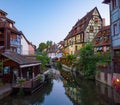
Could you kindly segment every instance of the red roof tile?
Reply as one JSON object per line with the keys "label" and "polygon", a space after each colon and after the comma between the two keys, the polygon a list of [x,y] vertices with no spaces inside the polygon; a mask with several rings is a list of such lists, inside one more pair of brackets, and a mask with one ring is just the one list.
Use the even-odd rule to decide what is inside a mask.
{"label": "red roof tile", "polygon": [[92,15],[95,9],[97,9],[97,7],[94,8],[89,12],[82,18],[76,22],[76,23],[71,30],[64,40],[65,40],[78,34],[82,32],[84,32],[87,27],[89,22],[92,17]]}

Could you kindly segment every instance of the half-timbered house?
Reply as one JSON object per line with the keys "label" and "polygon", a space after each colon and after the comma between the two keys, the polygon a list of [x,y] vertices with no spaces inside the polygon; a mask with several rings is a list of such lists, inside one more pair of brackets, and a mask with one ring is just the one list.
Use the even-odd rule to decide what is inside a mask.
{"label": "half-timbered house", "polygon": [[90,42],[92,41],[94,37],[101,28],[102,26],[102,19],[100,14],[96,6],[94,9],[93,9],[84,16],[84,17],[77,21],[77,22],[73,27],[69,33],[64,40],[65,44],[64,46],[65,50],[64,52],[67,54],[75,54],[85,43]]}

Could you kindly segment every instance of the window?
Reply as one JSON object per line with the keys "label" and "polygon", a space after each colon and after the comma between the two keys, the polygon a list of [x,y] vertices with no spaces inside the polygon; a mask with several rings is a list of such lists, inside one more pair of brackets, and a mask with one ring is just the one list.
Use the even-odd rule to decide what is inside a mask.
{"label": "window", "polygon": [[109,40],[109,36],[103,36],[104,41],[107,42]]}
{"label": "window", "polygon": [[96,42],[99,42],[100,41],[100,37],[97,37],[96,40]]}
{"label": "window", "polygon": [[83,35],[80,35],[80,42],[84,41],[83,40]]}
{"label": "window", "polygon": [[90,32],[93,32],[94,28],[91,24],[90,28]]}
{"label": "window", "polygon": [[94,19],[95,24],[99,23],[98,22],[98,18],[97,17],[95,18]]}
{"label": "window", "polygon": [[79,50],[78,49],[78,48],[79,47],[75,46],[75,51]]}
{"label": "window", "polygon": [[112,0],[112,9],[115,9],[116,5],[116,0]]}
{"label": "window", "polygon": [[113,27],[113,33],[115,37],[117,34],[117,24],[114,24]]}
{"label": "window", "polygon": [[4,74],[9,74],[10,72],[10,68],[11,67],[7,66],[5,67],[4,68]]}

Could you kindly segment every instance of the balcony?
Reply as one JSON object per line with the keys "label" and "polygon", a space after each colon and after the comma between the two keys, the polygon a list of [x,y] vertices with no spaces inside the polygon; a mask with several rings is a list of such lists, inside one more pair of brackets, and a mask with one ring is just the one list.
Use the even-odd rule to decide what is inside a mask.
{"label": "balcony", "polygon": [[11,47],[12,46],[16,46],[16,47],[20,46],[20,43],[16,40],[10,40]]}

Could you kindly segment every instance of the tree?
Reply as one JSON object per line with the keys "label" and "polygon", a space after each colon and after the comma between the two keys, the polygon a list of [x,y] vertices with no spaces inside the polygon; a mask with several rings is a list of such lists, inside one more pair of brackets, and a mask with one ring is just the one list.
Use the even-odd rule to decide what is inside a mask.
{"label": "tree", "polygon": [[48,46],[52,46],[53,42],[51,41],[47,41],[46,43],[42,42],[40,43],[38,49],[37,50],[38,52],[42,52],[44,49],[50,47]]}
{"label": "tree", "polygon": [[79,63],[78,62],[80,70],[84,76],[85,78],[90,79],[94,79],[96,73],[97,67],[96,69],[96,64],[98,59],[96,55],[95,53],[94,55],[94,48],[92,44],[91,43],[87,43],[84,47],[80,49],[78,54],[80,57],[78,61]]}
{"label": "tree", "polygon": [[97,63],[97,66],[105,66],[109,65],[111,61],[111,57],[110,52],[105,52],[101,53],[99,52],[95,55],[97,55],[99,59]]}
{"label": "tree", "polygon": [[70,55],[69,53],[66,57],[67,61],[67,63],[70,63],[67,65],[72,65],[75,61],[76,60],[76,56],[74,55]]}
{"label": "tree", "polygon": [[46,43],[43,42],[39,44],[38,51],[41,52],[47,47]]}
{"label": "tree", "polygon": [[44,70],[46,66],[45,65],[49,62],[49,58],[45,52],[43,52],[39,55],[36,55],[37,60],[41,60],[42,66],[43,71]]}
{"label": "tree", "polygon": [[46,44],[47,47],[52,46],[53,42],[51,41],[47,41]]}

